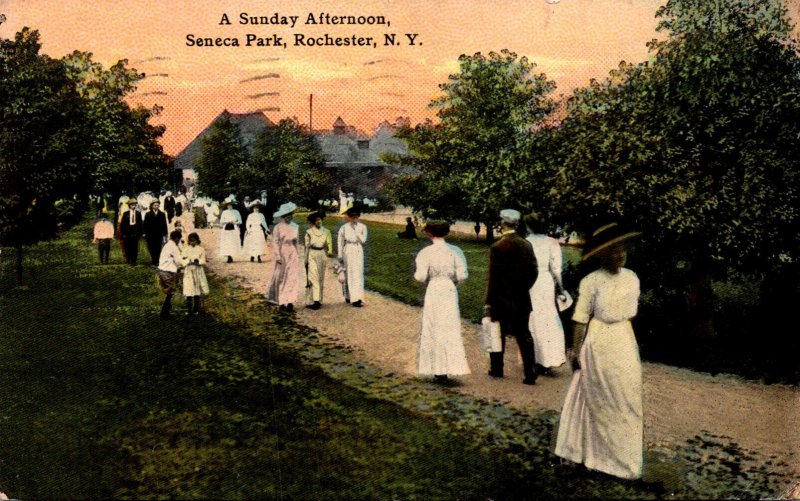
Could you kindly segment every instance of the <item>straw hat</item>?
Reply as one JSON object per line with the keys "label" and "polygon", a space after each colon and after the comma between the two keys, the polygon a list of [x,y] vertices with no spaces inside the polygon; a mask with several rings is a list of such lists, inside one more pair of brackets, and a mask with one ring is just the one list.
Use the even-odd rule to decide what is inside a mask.
{"label": "straw hat", "polygon": [[620,226],[616,223],[612,223],[601,227],[594,231],[589,239],[584,251],[582,259],[584,261],[615,244],[624,242],[641,235],[641,232],[628,230]]}

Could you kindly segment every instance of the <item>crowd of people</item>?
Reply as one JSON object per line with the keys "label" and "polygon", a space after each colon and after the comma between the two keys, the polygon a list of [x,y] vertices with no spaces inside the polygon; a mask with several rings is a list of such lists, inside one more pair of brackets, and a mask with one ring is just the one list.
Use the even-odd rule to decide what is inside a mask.
{"label": "crowd of people", "polygon": [[[545,221],[534,212],[523,217],[518,210],[508,209],[499,212],[500,237],[489,249],[489,270],[484,314],[486,326],[494,324],[500,335],[499,344],[489,352],[489,377],[504,378],[504,356],[507,336],[515,338],[522,361],[525,385],[535,385],[539,376],[553,376],[553,370],[569,361],[574,371],[563,407],[554,453],[558,456],[622,478],[640,478],[642,470],[642,398],[641,363],[630,320],[636,315],[640,287],[636,274],[625,268],[625,244],[638,234],[612,224],[598,229],[586,244],[583,259],[595,263],[595,270],[581,281],[573,315],[573,347],[567,350],[560,312],[573,302],[562,282],[562,251],[559,241],[547,235]],[[327,267],[332,268],[341,287],[344,301],[357,308],[365,306],[365,251],[369,228],[359,220],[364,205],[344,200],[339,211],[344,221],[335,234],[323,226],[324,210],[309,213],[304,234],[293,220],[298,205],[286,201],[272,215],[272,228],[263,213],[266,194],[252,201],[248,196],[239,204],[233,194],[219,203],[201,197],[192,202],[205,218],[179,218],[190,206],[190,201],[165,191],[159,200],[150,192],[120,199],[116,226],[104,216],[99,219],[94,230],[100,263],[108,263],[110,244],[116,234],[126,263],[137,264],[139,240],[144,239],[164,297],[160,317],[169,319],[173,295],[178,291],[186,298],[187,316],[201,313],[201,298],[210,292],[204,268],[208,259],[197,232],[191,231],[195,224],[218,229],[218,256],[229,263],[242,258],[261,263],[269,244],[271,251],[270,281],[265,292],[268,302],[290,313],[300,301],[313,311],[321,308]],[[469,277],[465,253],[446,241],[451,226],[443,221],[428,221],[421,230],[431,242],[416,255],[413,278],[426,286],[417,354],[417,373],[442,384],[450,377],[471,374],[462,337],[457,287]],[[417,238],[411,219],[399,238]],[[243,220],[240,209],[248,214]]]}

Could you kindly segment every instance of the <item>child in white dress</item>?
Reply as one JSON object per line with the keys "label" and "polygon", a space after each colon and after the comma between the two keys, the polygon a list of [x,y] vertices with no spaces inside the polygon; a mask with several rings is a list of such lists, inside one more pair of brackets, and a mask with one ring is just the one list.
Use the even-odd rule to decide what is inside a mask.
{"label": "child in white dress", "polygon": [[206,263],[206,254],[199,237],[197,233],[194,232],[189,234],[187,241],[188,245],[183,250],[183,259],[185,267],[183,282],[183,295],[185,296],[187,305],[187,315],[197,315],[200,313],[201,297],[209,294],[209,287],[206,275],[204,271],[204,266]]}

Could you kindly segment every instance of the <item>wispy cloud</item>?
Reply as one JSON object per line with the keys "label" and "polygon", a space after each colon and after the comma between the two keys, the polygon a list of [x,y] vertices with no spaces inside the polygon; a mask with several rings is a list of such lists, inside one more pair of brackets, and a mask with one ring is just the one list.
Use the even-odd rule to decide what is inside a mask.
{"label": "wispy cloud", "polygon": [[276,73],[269,73],[269,74],[254,76],[240,81],[239,83],[245,83],[253,81],[257,81],[274,78],[280,78],[280,75]]}
{"label": "wispy cloud", "polygon": [[279,61],[281,59],[278,57],[272,57],[268,58],[264,58],[251,61],[249,64],[256,64]]}
{"label": "wispy cloud", "polygon": [[382,60],[377,60],[367,61],[362,64],[364,65],[373,65],[385,62],[387,60],[384,60],[380,59]]}
{"label": "wispy cloud", "polygon": [[145,73],[145,77],[144,78],[166,77],[168,77],[170,76],[166,73]]}
{"label": "wispy cloud", "polygon": [[168,95],[168,93],[164,91],[149,91],[151,92],[146,92],[139,94],[140,97],[144,96],[153,95]]}
{"label": "wispy cloud", "polygon": [[277,107],[266,107],[262,108],[259,108],[253,111],[258,112],[279,112],[281,108]]}
{"label": "wispy cloud", "polygon": [[386,96],[398,98],[402,98],[406,97],[406,95],[402,93],[390,92],[382,92],[381,95]]}
{"label": "wispy cloud", "polygon": [[306,82],[316,82],[339,79],[346,79],[354,77],[356,71],[353,67],[349,67],[340,63],[322,60],[300,59],[280,59],[280,60],[265,62],[256,62],[245,64],[243,69],[253,71],[258,71],[279,70],[286,78]]}
{"label": "wispy cloud", "polygon": [[281,94],[278,92],[262,92],[264,93],[259,93],[245,96],[250,99],[257,99],[263,97],[278,96]]}
{"label": "wispy cloud", "polygon": [[365,79],[367,81],[385,80],[388,79],[400,79],[404,78],[400,75],[379,75],[381,76],[377,76]]}
{"label": "wispy cloud", "polygon": [[170,60],[173,58],[166,56],[154,56],[154,57],[143,59],[136,61],[131,64],[138,64],[147,62],[160,61],[165,61]]}
{"label": "wispy cloud", "polygon": [[397,107],[387,106],[384,106],[375,108],[376,110],[385,111],[393,111],[406,113],[408,110],[403,108]]}

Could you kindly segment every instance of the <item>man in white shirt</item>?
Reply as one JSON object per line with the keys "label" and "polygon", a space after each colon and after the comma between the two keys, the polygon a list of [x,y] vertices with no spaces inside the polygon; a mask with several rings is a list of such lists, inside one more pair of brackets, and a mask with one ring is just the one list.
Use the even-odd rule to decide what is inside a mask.
{"label": "man in white shirt", "polygon": [[114,237],[114,226],[102,212],[100,214],[100,218],[96,223],[94,227],[93,242],[97,242],[98,248],[99,260],[101,264],[108,264],[111,241]]}
{"label": "man in white shirt", "polygon": [[182,236],[181,231],[171,231],[169,240],[161,250],[157,272],[157,276],[161,291],[166,295],[161,309],[160,318],[166,319],[170,318],[171,302],[172,296],[178,287],[178,271],[182,264],[182,259],[181,252],[178,246]]}

